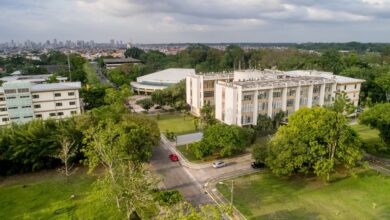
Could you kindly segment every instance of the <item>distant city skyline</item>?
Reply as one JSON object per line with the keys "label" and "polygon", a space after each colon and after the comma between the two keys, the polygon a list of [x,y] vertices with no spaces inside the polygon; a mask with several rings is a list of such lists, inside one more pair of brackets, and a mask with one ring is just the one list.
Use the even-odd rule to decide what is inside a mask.
{"label": "distant city skyline", "polygon": [[56,39],[60,41],[70,40],[75,41],[79,40],[101,42],[109,42],[112,38],[128,42],[144,44],[157,43],[215,43],[238,42],[272,43],[285,42],[297,43],[308,42],[389,42],[390,28],[390,0],[341,0],[337,1],[313,0],[202,0],[195,1],[185,0],[165,0],[153,1],[131,0],[58,0],[54,1],[46,0],[1,0],[0,5],[0,28],[3,32],[0,36],[0,42],[23,42],[27,40],[44,42],[48,39]]}

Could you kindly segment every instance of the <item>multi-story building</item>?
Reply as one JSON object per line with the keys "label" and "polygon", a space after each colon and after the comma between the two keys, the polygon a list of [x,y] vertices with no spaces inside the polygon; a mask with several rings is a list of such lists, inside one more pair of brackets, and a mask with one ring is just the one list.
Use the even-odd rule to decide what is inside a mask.
{"label": "multi-story building", "polygon": [[207,74],[191,74],[186,77],[186,100],[187,104],[191,106],[191,113],[197,116],[200,116],[200,111],[203,106],[207,103],[211,105],[215,105],[215,85],[217,81],[232,82],[234,77],[233,73],[209,73]]}
{"label": "multi-story building", "polygon": [[79,93],[81,86],[81,82],[54,83],[48,84],[33,84],[27,81],[11,81],[3,84],[3,87],[0,87],[0,125],[5,125],[13,122],[22,123],[27,122],[35,118],[40,118],[44,119],[53,118],[61,118],[81,113],[81,107]]}
{"label": "multi-story building", "polygon": [[[229,80],[215,80],[211,90],[206,90],[213,95],[207,95],[215,100],[209,102],[215,106],[215,118],[227,124],[235,124],[240,126],[249,125],[256,125],[258,115],[263,114],[272,117],[280,111],[284,111],[288,115],[293,113],[301,107],[325,106],[330,105],[335,101],[336,92],[345,91],[353,104],[358,105],[361,83],[365,81],[356,79],[334,75],[332,73],[313,71],[294,71],[286,72],[274,70],[265,70],[263,71],[253,70],[245,71],[234,71],[234,78],[229,77]],[[201,75],[187,77],[187,103],[191,105],[191,109],[197,110],[197,106],[201,107],[205,104],[204,91],[204,87],[205,81]],[[196,116],[200,114],[192,110]],[[199,79],[195,81],[195,90],[193,79]],[[194,103],[194,93],[197,97]]]}

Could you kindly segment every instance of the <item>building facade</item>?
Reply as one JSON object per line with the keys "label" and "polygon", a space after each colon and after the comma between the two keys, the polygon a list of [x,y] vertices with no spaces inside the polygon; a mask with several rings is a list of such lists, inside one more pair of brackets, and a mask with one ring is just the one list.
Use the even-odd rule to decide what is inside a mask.
{"label": "building facade", "polygon": [[[205,85],[207,82],[204,77],[199,75],[187,77],[187,103],[191,105],[191,109],[194,115],[199,115],[200,108],[207,102],[215,106],[215,116],[218,120],[227,124],[233,124],[241,126],[250,125],[256,125],[258,114],[267,115],[272,118],[280,111],[286,112],[288,116],[302,107],[327,106],[332,105],[335,99],[337,92],[346,92],[348,97],[354,105],[358,105],[361,83],[365,81],[356,79],[334,75],[331,73],[312,71],[292,71],[288,72],[273,70],[266,70],[262,71],[254,70],[247,70],[245,71],[234,71],[234,77],[229,76],[229,79],[218,80],[216,76],[213,82],[214,86],[207,85],[205,90]],[[211,93],[205,97],[205,91]]]}
{"label": "building facade", "polygon": [[20,123],[24,123],[36,118],[48,119],[49,118],[62,118],[81,113],[81,106],[79,92],[81,86],[80,82],[57,83],[45,84],[32,84],[31,82],[23,81],[14,81],[5,83],[0,88],[0,125],[6,125],[13,122]]}
{"label": "building facade", "polygon": [[200,116],[200,111],[203,106],[207,103],[213,106],[215,105],[215,86],[218,81],[227,82],[232,82],[234,77],[233,73],[215,73],[211,74],[191,74],[186,77],[186,100],[187,104],[191,107],[191,113],[197,116]]}

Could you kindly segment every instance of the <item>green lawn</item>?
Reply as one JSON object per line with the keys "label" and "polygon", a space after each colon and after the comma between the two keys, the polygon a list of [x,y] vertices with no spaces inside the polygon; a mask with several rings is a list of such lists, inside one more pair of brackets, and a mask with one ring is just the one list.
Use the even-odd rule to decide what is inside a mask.
{"label": "green lawn", "polygon": [[352,127],[360,136],[367,147],[366,147],[368,152],[375,155],[382,157],[390,158],[390,152],[384,152],[375,150],[382,144],[382,142],[379,136],[379,131],[376,129],[371,128],[365,125],[364,125],[357,124],[352,126]]}
{"label": "green lawn", "polygon": [[[92,184],[95,178],[87,175],[83,172],[70,177],[69,182],[67,182],[64,176],[53,171],[44,171],[46,172],[9,177],[0,182],[0,219],[122,219],[115,206],[106,203],[95,194],[92,194]],[[71,195],[76,195],[72,200]]]}
{"label": "green lawn", "polygon": [[[267,171],[234,179],[234,205],[249,219],[390,219],[390,177],[379,174],[375,171],[371,170],[366,170],[358,173],[357,177],[350,177],[342,178],[330,184],[314,179],[309,179],[297,178],[293,180],[282,179],[275,176]],[[228,199],[230,199],[230,189],[224,184],[218,184],[216,188]],[[230,186],[231,182],[228,179],[225,183]]]}
{"label": "green lawn", "polygon": [[86,72],[86,76],[88,84],[100,84],[100,81],[97,75],[95,70],[90,63],[86,62],[83,66],[83,70]]}
{"label": "green lawn", "polygon": [[181,114],[161,114],[157,120],[157,116],[153,116],[157,121],[159,128],[161,132],[166,132],[168,129],[168,131],[173,132],[177,135],[179,135],[193,133],[197,132],[195,129],[193,120],[194,116],[189,116],[183,117],[183,115]]}

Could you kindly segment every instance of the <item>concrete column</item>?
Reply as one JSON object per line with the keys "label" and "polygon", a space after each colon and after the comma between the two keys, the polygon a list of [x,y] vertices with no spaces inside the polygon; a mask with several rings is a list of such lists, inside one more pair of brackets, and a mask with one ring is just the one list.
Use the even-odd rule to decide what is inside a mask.
{"label": "concrete column", "polygon": [[255,125],[257,124],[258,110],[258,90],[256,90],[254,94],[253,111],[253,120],[252,124]]}
{"label": "concrete column", "polygon": [[287,87],[286,87],[282,89],[282,111],[286,111],[287,109]]}
{"label": "concrete column", "polygon": [[326,86],[325,82],[321,85],[320,92],[320,96],[319,105],[322,106],[324,105],[325,92],[325,88]]}
{"label": "concrete column", "polygon": [[268,112],[268,116],[271,117],[272,117],[272,113],[273,107],[272,105],[273,101],[273,89],[271,89],[269,90],[268,105],[268,110],[267,108]]}
{"label": "concrete column", "polygon": [[295,101],[294,110],[297,111],[300,107],[300,98],[301,86],[299,85],[296,89],[296,94]]}
{"label": "concrete column", "polygon": [[313,85],[311,85],[309,86],[308,97],[308,102],[307,106],[310,108],[312,107],[313,95]]}

